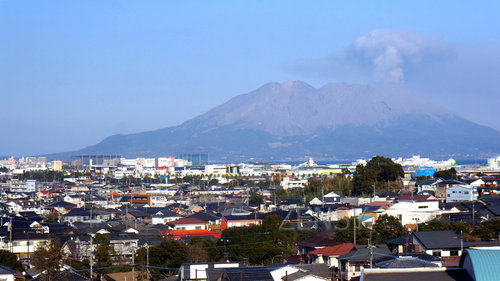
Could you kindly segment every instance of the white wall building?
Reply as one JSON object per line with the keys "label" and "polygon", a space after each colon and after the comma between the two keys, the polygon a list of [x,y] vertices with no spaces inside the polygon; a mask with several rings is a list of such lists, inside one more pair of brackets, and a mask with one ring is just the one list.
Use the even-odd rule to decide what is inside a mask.
{"label": "white wall building", "polygon": [[385,211],[384,214],[390,215],[396,217],[401,221],[402,225],[420,223],[424,223],[433,219],[441,213],[441,211],[439,208],[439,201],[435,200],[430,201],[418,201],[414,202],[408,201],[400,202],[396,203]]}
{"label": "white wall building", "polygon": [[287,189],[303,187],[307,184],[308,181],[306,180],[293,180],[288,177],[284,177],[282,181],[281,180],[280,185],[283,189],[287,190]]}
{"label": "white wall building", "polygon": [[478,194],[477,187],[475,187],[471,185],[460,185],[456,186],[453,186],[446,189],[446,201],[447,203],[452,202],[466,202],[473,201],[477,200],[478,196]]}

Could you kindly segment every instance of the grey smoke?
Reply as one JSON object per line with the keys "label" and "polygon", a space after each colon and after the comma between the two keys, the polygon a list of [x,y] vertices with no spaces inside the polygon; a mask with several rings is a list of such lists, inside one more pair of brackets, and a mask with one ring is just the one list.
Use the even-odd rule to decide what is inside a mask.
{"label": "grey smoke", "polygon": [[396,82],[402,82],[405,76],[404,69],[405,65],[410,64],[418,64],[424,59],[431,57],[438,58],[447,56],[453,52],[453,47],[440,39],[422,37],[408,31],[374,30],[357,38],[352,42],[348,48],[350,54],[359,57],[372,66],[373,81]]}

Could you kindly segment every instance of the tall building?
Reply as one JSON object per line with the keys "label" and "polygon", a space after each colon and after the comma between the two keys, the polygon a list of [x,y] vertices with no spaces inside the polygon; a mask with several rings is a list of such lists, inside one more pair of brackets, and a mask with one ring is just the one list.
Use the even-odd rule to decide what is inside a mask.
{"label": "tall building", "polygon": [[186,160],[190,162],[194,166],[200,166],[208,164],[208,154],[180,154],[177,158]]}
{"label": "tall building", "polygon": [[51,162],[52,170],[56,171],[60,171],[62,170],[63,162],[59,160],[55,160]]}

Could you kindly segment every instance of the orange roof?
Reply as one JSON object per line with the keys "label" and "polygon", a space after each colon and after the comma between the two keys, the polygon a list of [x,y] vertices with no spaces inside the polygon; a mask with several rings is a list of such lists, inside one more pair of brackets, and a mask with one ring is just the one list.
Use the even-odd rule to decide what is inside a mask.
{"label": "orange roof", "polygon": [[218,239],[221,237],[221,233],[204,229],[200,229],[202,230],[169,230],[164,234],[169,235],[174,237],[174,239],[179,239],[179,238],[188,236],[195,237],[202,237],[211,236]]}
{"label": "orange roof", "polygon": [[338,256],[346,254],[350,252],[355,245],[356,244],[350,243],[344,243],[336,245],[322,248],[320,248],[312,251],[309,253],[316,255],[334,256]]}
{"label": "orange roof", "polygon": [[120,196],[120,194],[115,192],[111,192],[113,193],[108,194],[108,196]]}

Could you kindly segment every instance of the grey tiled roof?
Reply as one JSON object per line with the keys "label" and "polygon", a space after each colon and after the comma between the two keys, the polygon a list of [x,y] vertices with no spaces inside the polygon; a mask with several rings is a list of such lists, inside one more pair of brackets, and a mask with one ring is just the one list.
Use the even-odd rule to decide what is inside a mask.
{"label": "grey tiled roof", "polygon": [[413,235],[425,248],[430,249],[456,249],[461,247],[461,242],[459,236],[454,231],[448,230],[446,231],[428,231],[414,232]]}

